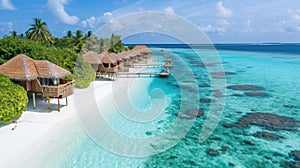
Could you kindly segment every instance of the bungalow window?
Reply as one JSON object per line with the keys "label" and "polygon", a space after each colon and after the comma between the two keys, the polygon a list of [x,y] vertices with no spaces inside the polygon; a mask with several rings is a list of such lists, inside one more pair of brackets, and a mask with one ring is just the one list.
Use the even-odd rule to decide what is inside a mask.
{"label": "bungalow window", "polygon": [[40,84],[43,86],[49,86],[50,84],[49,79],[47,78],[39,78]]}
{"label": "bungalow window", "polygon": [[55,85],[56,85],[60,83],[60,79],[58,78],[53,78],[51,79],[54,86]]}

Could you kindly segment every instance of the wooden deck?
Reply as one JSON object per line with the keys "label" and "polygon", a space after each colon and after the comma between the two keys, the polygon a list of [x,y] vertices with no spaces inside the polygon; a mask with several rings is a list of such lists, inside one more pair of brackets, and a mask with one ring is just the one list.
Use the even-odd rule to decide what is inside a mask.
{"label": "wooden deck", "polygon": [[42,95],[43,97],[58,98],[65,98],[73,94],[74,92],[74,81],[72,80],[65,80],[63,83],[63,84],[54,85],[50,86],[42,86]]}

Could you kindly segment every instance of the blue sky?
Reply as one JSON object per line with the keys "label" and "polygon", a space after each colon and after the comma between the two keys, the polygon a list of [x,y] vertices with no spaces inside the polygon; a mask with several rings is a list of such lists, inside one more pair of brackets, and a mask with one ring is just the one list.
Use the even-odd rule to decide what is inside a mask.
{"label": "blue sky", "polygon": [[[11,34],[10,31],[15,30],[19,33],[24,33],[32,22],[34,17],[42,18],[42,20],[47,22],[51,31],[54,36],[63,36],[68,29],[74,31],[78,29],[85,31],[91,30],[94,31],[104,24],[114,19],[131,13],[145,11],[159,11],[178,15],[193,23],[201,30],[215,43],[237,43],[282,42],[300,42],[300,4],[299,0],[274,0],[270,1],[254,0],[251,1],[247,0],[189,0],[190,1],[176,0],[161,1],[155,0],[112,0],[108,1],[92,0],[33,0],[29,1],[19,0],[0,0],[0,36]],[[156,43],[155,39],[149,42]]]}

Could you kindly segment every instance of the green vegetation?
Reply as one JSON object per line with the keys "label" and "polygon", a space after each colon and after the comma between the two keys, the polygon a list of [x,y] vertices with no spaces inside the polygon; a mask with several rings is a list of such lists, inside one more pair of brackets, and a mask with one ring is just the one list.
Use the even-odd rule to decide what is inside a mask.
{"label": "green vegetation", "polygon": [[[84,51],[92,50],[99,53],[107,51],[117,53],[128,50],[123,44],[119,35],[112,34],[110,38],[103,38],[99,39],[95,37],[91,30],[85,33],[80,30],[73,31],[69,30],[67,31],[65,36],[60,38],[52,36],[46,22],[44,22],[39,18],[34,18],[34,22],[24,34],[19,34],[15,31],[11,31],[11,36],[4,36],[0,41],[0,64],[1,64],[19,54],[24,54],[36,60],[47,60],[72,72],[80,72],[74,75],[76,86],[83,87],[88,86],[91,81],[95,79],[95,74],[91,66],[85,63],[78,57],[79,63],[76,62],[78,54],[86,52]],[[75,64],[81,64],[79,65],[75,67]],[[69,79],[72,79],[70,75]]]}
{"label": "green vegetation", "polygon": [[32,26],[27,30],[26,34],[28,38],[29,39],[37,41],[41,40],[42,41],[48,43],[52,43],[53,41],[51,35],[51,33],[48,27],[46,22],[42,22],[40,18],[34,18],[34,24],[29,25]]}
{"label": "green vegetation", "polygon": [[36,41],[38,42],[20,38],[15,38],[7,36],[0,40],[0,62],[1,64],[19,54],[24,54],[31,57],[31,58],[39,60],[49,60],[49,61],[58,65],[68,70],[73,71],[73,68],[76,60],[77,54],[73,48],[65,47],[59,48],[52,45],[48,47],[45,43]]}
{"label": "green vegetation", "polygon": [[0,74],[0,123],[8,123],[13,121],[13,120],[21,115],[24,110],[25,112],[28,102],[28,100],[27,93],[23,87],[12,82],[11,82],[9,78]]}
{"label": "green vegetation", "polygon": [[76,85],[81,88],[85,88],[88,87],[91,82],[95,80],[96,77],[96,73],[89,63],[88,63],[84,61],[82,56],[80,54],[77,59],[77,61],[74,70],[74,77]]}

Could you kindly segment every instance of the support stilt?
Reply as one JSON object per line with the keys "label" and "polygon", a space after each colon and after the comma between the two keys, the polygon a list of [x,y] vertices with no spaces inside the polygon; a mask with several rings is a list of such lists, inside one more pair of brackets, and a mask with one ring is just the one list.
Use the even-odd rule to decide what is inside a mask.
{"label": "support stilt", "polygon": [[66,106],[68,106],[68,100],[66,96]]}
{"label": "support stilt", "polygon": [[47,97],[48,103],[48,109],[50,109],[50,97]]}
{"label": "support stilt", "polygon": [[35,97],[35,93],[32,94],[33,98],[33,108],[36,109],[36,102]]}
{"label": "support stilt", "polygon": [[60,113],[60,99],[58,97],[58,110]]}

